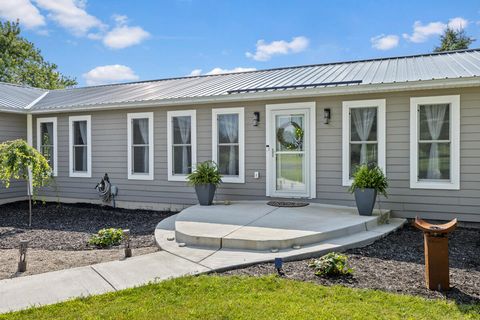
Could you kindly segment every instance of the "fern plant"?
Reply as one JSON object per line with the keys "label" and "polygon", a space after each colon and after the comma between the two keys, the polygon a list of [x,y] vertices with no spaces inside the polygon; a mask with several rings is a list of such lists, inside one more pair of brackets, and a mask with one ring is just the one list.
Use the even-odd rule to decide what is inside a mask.
{"label": "fern plant", "polygon": [[353,176],[353,180],[352,184],[349,189],[350,193],[354,193],[357,188],[362,190],[367,189],[375,189],[379,193],[387,197],[388,180],[387,179],[383,172],[378,166],[370,164],[370,165],[365,164],[358,167]]}
{"label": "fern plant", "polygon": [[209,160],[197,164],[196,169],[192,173],[187,176],[187,181],[189,185],[194,186],[205,184],[212,184],[218,187],[222,181],[218,168],[215,162]]}

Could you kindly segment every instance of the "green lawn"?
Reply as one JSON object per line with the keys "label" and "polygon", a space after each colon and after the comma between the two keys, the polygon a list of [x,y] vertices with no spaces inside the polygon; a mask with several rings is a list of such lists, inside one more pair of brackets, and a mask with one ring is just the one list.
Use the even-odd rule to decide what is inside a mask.
{"label": "green lawn", "polygon": [[182,278],[99,296],[91,297],[1,316],[0,319],[105,319],[281,319],[460,319],[471,318],[480,319],[480,306],[464,306],[440,300],[426,300],[418,297],[397,295],[373,290],[359,290],[340,287],[325,287],[309,283],[287,280],[271,276],[262,278],[244,277],[201,276]]}

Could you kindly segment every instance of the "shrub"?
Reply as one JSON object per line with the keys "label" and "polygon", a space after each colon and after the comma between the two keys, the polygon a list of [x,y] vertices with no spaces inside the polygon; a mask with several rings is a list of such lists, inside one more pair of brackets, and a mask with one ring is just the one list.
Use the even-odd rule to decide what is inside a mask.
{"label": "shrub", "polygon": [[363,190],[367,188],[375,189],[379,193],[387,197],[387,193],[388,183],[387,179],[383,172],[378,166],[374,165],[362,165],[358,167],[353,176],[353,181],[351,186],[348,190],[352,193],[357,189]]}
{"label": "shrub", "polygon": [[213,184],[217,187],[221,182],[221,176],[219,172],[218,168],[215,162],[208,160],[209,161],[202,162],[197,164],[196,170],[187,176],[188,184],[194,186],[204,184]]}
{"label": "shrub", "polygon": [[105,228],[100,230],[99,230],[97,234],[92,236],[89,241],[90,246],[91,245],[95,245],[101,247],[108,247],[120,244],[123,238],[123,230],[118,228]]}
{"label": "shrub", "polygon": [[353,273],[353,269],[348,266],[347,260],[347,256],[338,253],[332,252],[319,258],[312,261],[309,266],[314,269],[315,275],[320,276],[336,276],[349,275]]}

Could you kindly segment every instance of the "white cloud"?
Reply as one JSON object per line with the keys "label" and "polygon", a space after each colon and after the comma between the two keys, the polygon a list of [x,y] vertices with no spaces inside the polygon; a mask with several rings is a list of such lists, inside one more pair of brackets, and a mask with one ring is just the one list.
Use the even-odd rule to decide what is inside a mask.
{"label": "white cloud", "polygon": [[126,81],[134,81],[140,79],[130,67],[123,65],[116,64],[112,65],[99,66],[89,71],[83,75],[87,85],[96,85],[107,84]]}
{"label": "white cloud", "polygon": [[105,25],[97,18],[87,13],[86,8],[86,1],[78,0],[34,0],[39,7],[49,12],[47,16],[50,19],[54,21],[77,36],[83,36],[90,30],[94,28],[105,28]]}
{"label": "white cloud", "polygon": [[194,71],[193,69],[189,75],[190,76],[198,76],[202,74],[202,69],[194,69]]}
{"label": "white cloud", "polygon": [[131,46],[136,45],[149,38],[150,34],[138,26],[131,27],[127,26],[118,26],[113,29],[107,33],[103,39],[103,44],[108,47],[112,49],[122,49]]}
{"label": "white cloud", "polygon": [[22,25],[29,29],[32,29],[37,27],[41,27],[45,25],[45,18],[39,11],[31,2],[30,0],[17,0],[15,1],[0,1],[0,17],[1,17],[7,20],[19,20]]}
{"label": "white cloud", "polygon": [[267,43],[263,40],[258,40],[256,44],[256,52],[254,53],[246,52],[246,56],[255,60],[260,61],[266,61],[270,60],[272,56],[277,55],[284,55],[294,53],[302,52],[308,47],[309,43],[309,39],[303,36],[299,36],[292,39],[292,41],[288,42],[284,40],[274,41]]}
{"label": "white cloud", "polygon": [[456,17],[449,20],[447,24],[439,21],[435,22],[431,22],[427,24],[423,25],[420,21],[416,21],[413,26],[413,33],[410,35],[405,32],[402,36],[406,39],[415,43],[421,43],[426,41],[432,36],[441,35],[447,27],[457,30],[465,29],[468,25],[468,20],[461,17]]}
{"label": "white cloud", "polygon": [[455,30],[462,30],[468,27],[469,21],[461,17],[456,17],[449,20],[448,27]]}
{"label": "white cloud", "polygon": [[[103,44],[107,47],[114,49],[121,49],[135,45],[140,43],[150,37],[150,34],[142,28],[138,26],[131,27],[127,25],[128,21],[128,17],[126,15],[122,15],[114,14],[112,17],[116,23],[116,27],[109,31],[103,38]],[[97,36],[92,34],[88,36],[93,39]]]}
{"label": "white cloud", "polygon": [[374,37],[371,38],[372,47],[379,50],[389,50],[394,48],[398,46],[399,42],[399,37],[396,35],[387,35],[381,34],[381,35]]}

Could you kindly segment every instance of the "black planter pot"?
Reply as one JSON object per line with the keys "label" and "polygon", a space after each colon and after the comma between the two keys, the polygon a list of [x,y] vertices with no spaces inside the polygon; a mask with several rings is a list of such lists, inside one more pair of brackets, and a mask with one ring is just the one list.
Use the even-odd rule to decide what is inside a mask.
{"label": "black planter pot", "polygon": [[358,210],[360,215],[367,216],[371,216],[372,214],[375,203],[376,201],[377,193],[378,192],[374,189],[367,188],[363,190],[361,189],[356,189],[354,193],[357,207]]}
{"label": "black planter pot", "polygon": [[212,204],[214,197],[216,189],[216,186],[213,184],[202,184],[200,185],[196,185],[195,188],[198,200],[200,205],[207,206]]}

